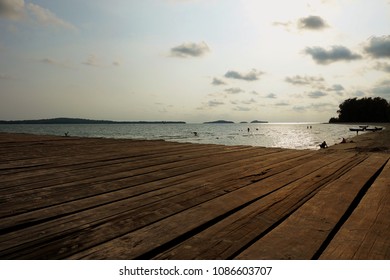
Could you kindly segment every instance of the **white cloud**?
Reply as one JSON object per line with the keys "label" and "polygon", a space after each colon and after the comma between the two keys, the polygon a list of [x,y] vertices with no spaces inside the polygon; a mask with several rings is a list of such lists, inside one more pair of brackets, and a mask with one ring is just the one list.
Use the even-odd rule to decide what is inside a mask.
{"label": "white cloud", "polygon": [[386,36],[378,37],[372,37],[369,42],[369,44],[365,47],[365,51],[375,58],[390,58],[390,35]]}
{"label": "white cloud", "polygon": [[75,26],[68,22],[60,18],[51,11],[39,5],[32,3],[27,4],[22,0],[0,0],[0,17],[4,17],[8,19],[16,20],[20,20],[25,18],[44,26],[53,27],[59,27],[72,30],[78,30]]}
{"label": "white cloud", "polygon": [[72,30],[76,30],[76,27],[70,23],[65,21],[57,16],[49,10],[38,5],[31,3],[27,4],[27,9],[30,13],[35,19],[38,22],[43,25],[48,26],[56,26]]}
{"label": "white cloud", "polygon": [[240,93],[245,91],[240,88],[227,88],[229,89],[225,89],[225,93],[226,92],[230,94],[235,94]]}
{"label": "white cloud", "polygon": [[251,111],[251,108],[249,107],[239,106],[237,106],[232,109],[235,111],[240,111],[244,112]]}
{"label": "white cloud", "polygon": [[286,76],[285,81],[294,85],[317,85],[322,83],[323,81],[324,83],[324,79],[323,77],[307,76],[303,76],[298,75],[291,77],[287,77]]}
{"label": "white cloud", "polygon": [[267,95],[266,94],[265,98],[274,99],[278,98],[277,97],[276,94],[272,93],[271,93]]}
{"label": "white cloud", "polygon": [[321,91],[313,91],[315,92],[311,92],[307,95],[311,98],[312,98],[316,99],[327,95],[327,94]]}
{"label": "white cloud", "polygon": [[248,81],[254,81],[259,79],[260,75],[264,74],[264,72],[258,71],[256,69],[252,69],[251,71],[245,74],[240,73],[236,71],[228,71],[225,75],[226,78],[236,79]]}
{"label": "white cloud", "polygon": [[307,16],[309,17],[299,19],[298,22],[298,26],[300,29],[317,30],[321,30],[329,26],[327,24],[325,21],[325,20],[318,16]]}
{"label": "white cloud", "polygon": [[25,5],[24,0],[0,0],[0,17],[2,17],[15,20],[22,18],[25,14]]}
{"label": "white cloud", "polygon": [[184,43],[178,46],[171,48],[171,56],[176,57],[182,58],[195,57],[199,57],[204,55],[211,50],[209,49],[208,45],[204,42],[202,42],[198,44],[196,43]]}
{"label": "white cloud", "polygon": [[390,73],[390,64],[385,62],[381,62],[377,63],[374,69],[381,71],[387,72]]}
{"label": "white cloud", "polygon": [[96,55],[92,54],[87,57],[87,58],[83,63],[84,65],[96,67],[100,67],[101,65]]}
{"label": "white cloud", "polygon": [[72,68],[68,63],[60,61],[50,58],[46,57],[48,58],[44,58],[39,60],[38,61],[44,64],[52,65],[64,68]]}
{"label": "white cloud", "polygon": [[324,65],[339,61],[350,61],[360,59],[362,58],[362,56],[358,54],[352,52],[347,48],[343,46],[333,46],[328,50],[327,50],[321,47],[309,47],[305,49],[305,53],[311,55],[313,59],[314,60],[315,60],[317,64],[321,64]]}
{"label": "white cloud", "polygon": [[213,100],[209,100],[211,101],[208,101],[207,105],[210,107],[216,107],[222,105],[226,104],[225,103],[221,101]]}
{"label": "white cloud", "polygon": [[225,85],[226,83],[221,79],[216,78],[214,77],[212,82],[211,84],[216,86],[221,85]]}

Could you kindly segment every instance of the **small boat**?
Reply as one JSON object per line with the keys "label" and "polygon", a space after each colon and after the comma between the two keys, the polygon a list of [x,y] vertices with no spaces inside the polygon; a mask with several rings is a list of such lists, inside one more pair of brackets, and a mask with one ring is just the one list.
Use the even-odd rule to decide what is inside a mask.
{"label": "small boat", "polygon": [[362,128],[349,128],[350,131],[363,131],[366,129]]}
{"label": "small boat", "polygon": [[383,127],[375,127],[373,128],[367,128],[364,130],[369,131],[379,131],[383,129]]}

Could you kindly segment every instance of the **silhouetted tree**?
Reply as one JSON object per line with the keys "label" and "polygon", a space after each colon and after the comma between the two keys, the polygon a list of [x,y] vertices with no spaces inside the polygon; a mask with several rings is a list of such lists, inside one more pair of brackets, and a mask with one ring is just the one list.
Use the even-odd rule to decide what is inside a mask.
{"label": "silhouetted tree", "polygon": [[390,122],[390,105],[387,100],[380,97],[370,98],[372,97],[367,97],[359,99],[355,98],[345,100],[344,102],[339,105],[338,118],[332,118],[328,121],[331,123],[338,122]]}

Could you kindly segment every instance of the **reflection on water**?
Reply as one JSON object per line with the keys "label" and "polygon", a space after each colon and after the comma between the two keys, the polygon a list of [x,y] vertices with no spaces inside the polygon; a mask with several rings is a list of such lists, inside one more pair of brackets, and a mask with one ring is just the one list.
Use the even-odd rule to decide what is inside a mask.
{"label": "reflection on water", "polygon": [[65,132],[69,132],[69,136],[92,137],[119,138],[144,139],[161,139],[169,141],[232,145],[241,145],[290,148],[297,149],[319,149],[318,145],[324,141],[331,145],[341,142],[342,137],[347,138],[357,135],[349,130],[349,125],[338,124],[300,123],[267,123],[265,124],[107,124],[47,125],[0,125],[0,132],[8,132],[42,134],[59,135],[63,136]]}

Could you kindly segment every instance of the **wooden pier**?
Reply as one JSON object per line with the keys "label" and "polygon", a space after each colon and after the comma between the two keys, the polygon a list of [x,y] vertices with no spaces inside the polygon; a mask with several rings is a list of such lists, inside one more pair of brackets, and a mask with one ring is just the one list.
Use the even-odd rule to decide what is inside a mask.
{"label": "wooden pier", "polygon": [[390,153],[351,152],[328,149],[317,151],[239,146],[228,146],[152,141],[63,137],[0,133],[0,259],[223,259],[390,259]]}

